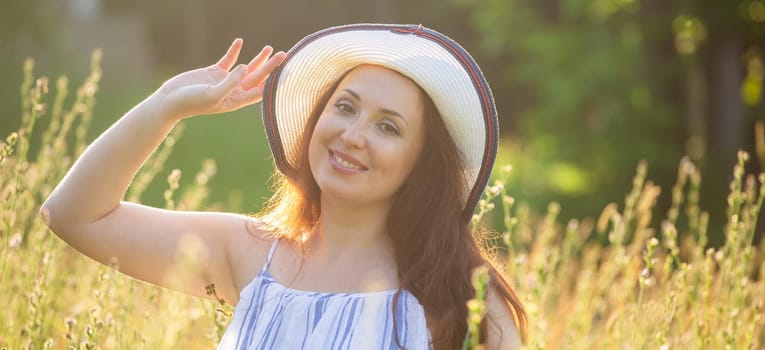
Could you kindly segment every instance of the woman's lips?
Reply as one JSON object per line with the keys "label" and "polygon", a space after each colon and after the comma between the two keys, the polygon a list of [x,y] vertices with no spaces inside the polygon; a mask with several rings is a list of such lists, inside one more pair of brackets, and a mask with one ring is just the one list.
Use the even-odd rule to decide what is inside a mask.
{"label": "woman's lips", "polygon": [[329,155],[332,165],[339,170],[353,172],[359,172],[369,170],[366,166],[356,159],[349,155],[334,149],[329,149]]}

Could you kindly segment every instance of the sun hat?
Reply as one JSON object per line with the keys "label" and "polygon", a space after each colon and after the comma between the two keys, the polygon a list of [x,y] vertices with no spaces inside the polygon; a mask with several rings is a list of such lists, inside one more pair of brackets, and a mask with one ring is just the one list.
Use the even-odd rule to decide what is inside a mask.
{"label": "sun hat", "polygon": [[263,95],[262,114],[265,129],[277,169],[287,176],[293,177],[301,151],[295,147],[300,141],[309,114],[328,87],[346,72],[362,64],[374,64],[394,70],[416,82],[431,98],[439,112],[446,127],[462,155],[465,166],[464,210],[472,213],[487,183],[496,157],[498,133],[497,114],[492,94],[487,82],[474,59],[456,42],[443,34],[420,25],[376,24],[352,24],[324,29],[307,36],[290,49],[284,62],[271,74],[266,82]]}

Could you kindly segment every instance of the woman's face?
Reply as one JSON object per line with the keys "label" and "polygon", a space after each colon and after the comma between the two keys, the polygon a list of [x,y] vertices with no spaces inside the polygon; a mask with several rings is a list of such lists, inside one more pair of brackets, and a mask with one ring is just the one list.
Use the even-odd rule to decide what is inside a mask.
{"label": "woman's face", "polygon": [[364,65],[355,68],[345,76],[329,99],[316,124],[309,146],[309,162],[312,173],[324,196],[355,203],[390,202],[413,168],[423,144],[424,136],[423,96],[417,85],[397,72],[378,66]]}

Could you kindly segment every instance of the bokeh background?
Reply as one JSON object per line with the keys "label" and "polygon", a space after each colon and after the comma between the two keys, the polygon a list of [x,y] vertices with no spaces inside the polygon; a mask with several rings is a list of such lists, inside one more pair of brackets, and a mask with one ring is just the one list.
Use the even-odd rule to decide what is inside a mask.
{"label": "bokeh background", "polygon": [[[176,0],[119,2],[98,0],[4,0],[0,14],[0,106],[0,136],[19,128],[21,68],[25,57],[35,57],[37,73],[53,78],[66,74],[73,85],[79,85],[88,73],[92,49],[103,49],[103,75],[88,139],[92,139],[172,75],[215,62],[235,37],[244,37],[243,60],[253,56],[265,43],[285,51],[308,33],[330,26],[359,22],[387,22],[420,23],[453,37],[474,55],[492,85],[501,119],[502,146],[497,166],[513,165],[507,188],[515,198],[542,212],[551,200],[561,203],[561,219],[597,215],[607,203],[622,201],[640,160],[648,161],[648,177],[664,190],[658,209],[669,208],[669,194],[681,157],[688,156],[700,169],[704,179],[701,206],[710,212],[710,244],[721,244],[725,198],[737,149],[755,150],[754,123],[765,118],[762,95],[765,36],[765,1],[755,0],[353,0],[303,1]],[[268,181],[273,169],[257,105],[235,113],[187,120],[185,130],[163,172],[176,168],[193,175],[209,157],[217,161],[217,176],[211,181],[209,205],[224,202],[228,209],[256,212],[268,195]],[[161,175],[144,197],[145,203],[161,205],[165,184]],[[748,164],[752,172],[762,171],[756,158]],[[190,175],[181,179],[181,184],[194,181]]]}

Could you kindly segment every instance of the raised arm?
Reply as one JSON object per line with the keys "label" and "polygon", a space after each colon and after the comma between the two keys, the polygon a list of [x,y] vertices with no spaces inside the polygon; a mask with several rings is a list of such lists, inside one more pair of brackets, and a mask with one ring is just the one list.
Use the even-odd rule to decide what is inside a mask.
{"label": "raised arm", "polygon": [[[204,285],[215,282],[219,294],[229,301],[237,298],[236,271],[231,270],[229,262],[232,241],[241,242],[234,236],[247,233],[246,226],[248,218],[240,215],[216,213],[174,212],[121,201],[133,177],[144,162],[156,149],[176,123],[186,117],[232,111],[260,101],[265,78],[283,61],[285,54],[280,52],[271,57],[272,49],[266,46],[248,65],[242,64],[233,69],[242,46],[242,39],[237,39],[217,64],[180,74],[167,81],[153,94],[133,108],[95,140],[78,159],[41,207],[40,214],[52,231],[80,252],[104,264],[110,264],[116,257],[121,272],[157,285],[168,286],[168,274],[176,264],[179,243],[187,236],[197,242],[199,263],[185,284],[170,287],[190,294],[204,296]],[[261,248],[253,252],[257,256]]]}

